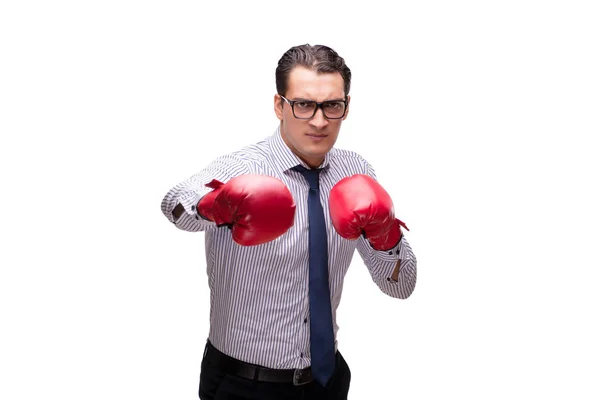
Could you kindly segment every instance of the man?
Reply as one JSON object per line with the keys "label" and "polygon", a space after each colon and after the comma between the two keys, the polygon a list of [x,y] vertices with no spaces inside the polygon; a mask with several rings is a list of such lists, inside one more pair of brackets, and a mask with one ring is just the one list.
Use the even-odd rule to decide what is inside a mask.
{"label": "man", "polygon": [[416,260],[401,230],[402,222],[395,218],[391,198],[377,182],[371,165],[355,152],[333,148],[343,122],[349,114],[351,71],[335,51],[325,46],[302,45],[290,48],[280,59],[276,72],[277,93],[274,97],[274,111],[280,123],[273,135],[256,144],[216,159],[202,171],[171,189],[162,201],[162,211],[178,228],[188,231],[205,231],[208,276],[211,294],[210,329],[202,363],[199,393],[200,399],[347,399],[351,371],[337,348],[336,310],[340,301],[344,277],[356,248],[375,282],[384,293],[397,298],[408,298],[414,289],[416,281]]}

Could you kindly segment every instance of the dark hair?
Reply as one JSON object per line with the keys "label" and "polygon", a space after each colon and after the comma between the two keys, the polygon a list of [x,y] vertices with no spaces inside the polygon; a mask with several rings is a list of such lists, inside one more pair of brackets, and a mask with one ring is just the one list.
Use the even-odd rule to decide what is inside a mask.
{"label": "dark hair", "polygon": [[286,51],[280,59],[276,71],[276,87],[278,95],[285,95],[288,85],[288,81],[290,73],[294,67],[301,66],[312,69],[318,73],[332,73],[339,72],[343,78],[345,96],[349,94],[351,78],[351,72],[344,60],[335,50],[323,45],[313,45],[306,44],[295,46]]}

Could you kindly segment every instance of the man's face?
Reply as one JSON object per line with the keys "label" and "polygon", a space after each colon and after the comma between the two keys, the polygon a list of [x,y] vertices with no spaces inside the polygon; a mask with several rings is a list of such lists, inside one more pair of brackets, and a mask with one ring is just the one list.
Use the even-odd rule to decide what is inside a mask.
{"label": "man's face", "polygon": [[[326,154],[334,145],[337,139],[342,121],[348,116],[348,109],[342,119],[326,119],[322,109],[318,109],[315,115],[311,119],[305,120],[295,118],[292,112],[292,108],[287,102],[283,101],[279,95],[275,95],[274,100],[275,113],[281,122],[281,133],[284,141],[296,155],[310,166],[316,168],[322,163]],[[340,73],[332,73],[318,74],[313,70],[302,67],[294,67],[289,76],[288,87],[284,97],[292,101],[302,100],[319,102],[344,99],[344,82]],[[348,95],[348,103],[350,99]]]}

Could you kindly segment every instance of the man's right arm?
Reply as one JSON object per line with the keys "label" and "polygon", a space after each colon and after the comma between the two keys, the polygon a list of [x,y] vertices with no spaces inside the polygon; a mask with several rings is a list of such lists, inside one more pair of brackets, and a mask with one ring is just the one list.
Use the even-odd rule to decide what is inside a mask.
{"label": "man's right arm", "polygon": [[203,231],[216,226],[214,222],[203,218],[196,212],[196,206],[202,197],[213,190],[205,185],[215,179],[225,183],[234,177],[244,174],[249,173],[248,167],[238,158],[233,154],[224,156],[220,157],[215,160],[199,173],[180,183],[171,189],[162,200],[161,207],[163,213],[167,218],[171,222],[179,229],[192,232]]}

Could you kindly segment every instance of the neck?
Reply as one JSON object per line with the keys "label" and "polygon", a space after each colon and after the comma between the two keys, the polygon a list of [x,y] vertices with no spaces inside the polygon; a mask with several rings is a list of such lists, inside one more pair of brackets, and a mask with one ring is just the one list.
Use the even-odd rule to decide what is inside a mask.
{"label": "neck", "polygon": [[280,126],[280,134],[283,140],[286,145],[292,152],[312,169],[316,169],[324,162],[325,158],[324,156],[322,157],[314,158],[312,157],[308,158],[300,153],[287,139],[285,134],[283,130],[283,123]]}

